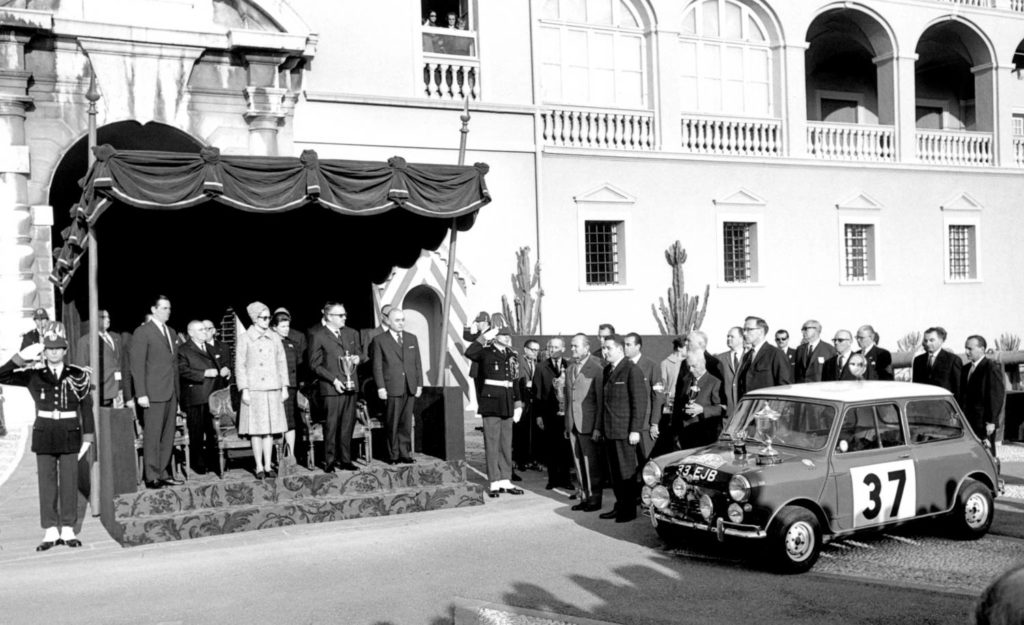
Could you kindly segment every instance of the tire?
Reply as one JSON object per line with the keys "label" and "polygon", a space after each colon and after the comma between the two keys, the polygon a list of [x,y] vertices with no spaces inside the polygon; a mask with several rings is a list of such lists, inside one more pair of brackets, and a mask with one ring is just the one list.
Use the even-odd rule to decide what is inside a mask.
{"label": "tire", "polygon": [[822,542],[820,526],[817,517],[810,511],[800,506],[786,506],[777,514],[770,527],[767,538],[767,549],[771,564],[779,571],[785,573],[802,573],[812,568],[819,556]]}
{"label": "tire", "polygon": [[958,494],[956,504],[949,519],[952,532],[956,537],[966,540],[977,540],[987,533],[992,523],[994,510],[992,493],[987,487],[973,479],[968,478],[964,482]]}

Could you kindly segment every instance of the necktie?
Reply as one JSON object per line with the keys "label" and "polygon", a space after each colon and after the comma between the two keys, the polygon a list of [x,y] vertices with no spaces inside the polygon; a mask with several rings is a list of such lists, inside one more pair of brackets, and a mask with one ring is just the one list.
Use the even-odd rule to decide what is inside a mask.
{"label": "necktie", "polygon": [[101,337],[104,341],[111,349],[111,350],[116,351],[116,350],[108,332],[101,333]]}
{"label": "necktie", "polygon": [[174,347],[167,327],[164,323],[161,327],[170,349],[173,353]]}
{"label": "necktie", "polygon": [[930,353],[928,360],[928,365],[931,369],[934,365],[936,357],[936,353],[932,353],[931,355]]}
{"label": "necktie", "polygon": [[968,375],[968,379],[970,379],[973,374],[974,373],[977,366],[977,362],[973,363],[972,363],[970,369],[969,367]]}
{"label": "necktie", "polygon": [[398,331],[397,336],[397,341],[400,347],[403,346],[403,333]]}
{"label": "necktie", "polygon": [[733,372],[735,373],[739,368],[739,359],[735,352],[733,352],[732,357],[732,364]]}

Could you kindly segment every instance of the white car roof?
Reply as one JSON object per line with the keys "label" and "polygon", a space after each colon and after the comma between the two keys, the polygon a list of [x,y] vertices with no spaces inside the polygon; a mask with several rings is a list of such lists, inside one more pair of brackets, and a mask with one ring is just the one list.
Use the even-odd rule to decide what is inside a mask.
{"label": "white car roof", "polygon": [[852,402],[934,397],[953,397],[948,390],[934,385],[903,382],[870,380],[866,381],[840,381],[805,383],[758,389],[745,395],[743,399],[764,395],[833,401]]}

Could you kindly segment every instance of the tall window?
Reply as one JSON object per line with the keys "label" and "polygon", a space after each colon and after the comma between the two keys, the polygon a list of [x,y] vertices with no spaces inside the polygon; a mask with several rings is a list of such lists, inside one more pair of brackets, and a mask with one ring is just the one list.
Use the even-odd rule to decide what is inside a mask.
{"label": "tall window", "polygon": [[753,222],[723,222],[724,281],[729,283],[757,282],[757,224]]}
{"label": "tall window", "polygon": [[623,229],[624,225],[622,221],[586,221],[584,231],[586,284],[591,285],[606,285],[621,284],[623,280],[623,272],[621,271],[620,256],[622,252]]}
{"label": "tall window", "polygon": [[874,226],[870,224],[844,224],[845,274],[846,282],[875,281],[875,263]]}
{"label": "tall window", "polygon": [[1012,125],[1013,133],[1014,137],[1020,137],[1024,136],[1024,114],[1016,114],[1016,113],[1012,115]]}
{"label": "tall window", "polygon": [[949,280],[969,280],[977,278],[976,235],[974,225],[952,224],[948,226],[948,238]]}
{"label": "tall window", "polygon": [[773,111],[771,80],[772,73],[771,52],[766,28],[756,14],[745,5],[733,0],[697,0],[684,11],[680,39],[682,57],[681,98],[683,110],[714,114],[721,113],[756,116],[771,116]]}
{"label": "tall window", "polygon": [[546,0],[541,13],[540,32],[543,98],[545,102],[584,104],[613,107],[646,108],[645,71],[645,40],[640,21],[632,8],[622,0]]}

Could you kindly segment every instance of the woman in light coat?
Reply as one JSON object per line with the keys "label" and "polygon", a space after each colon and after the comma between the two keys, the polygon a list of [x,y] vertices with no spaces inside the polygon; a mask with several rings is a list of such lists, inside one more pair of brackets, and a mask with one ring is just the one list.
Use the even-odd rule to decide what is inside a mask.
{"label": "woman in light coat", "polygon": [[272,468],[271,461],[273,445],[273,435],[286,432],[287,425],[283,401],[287,400],[289,378],[286,356],[280,336],[269,328],[271,316],[268,307],[259,302],[253,302],[246,309],[254,324],[238,338],[236,348],[236,384],[241,393],[241,408],[239,416],[238,434],[250,436],[257,478],[276,477],[276,472]]}

